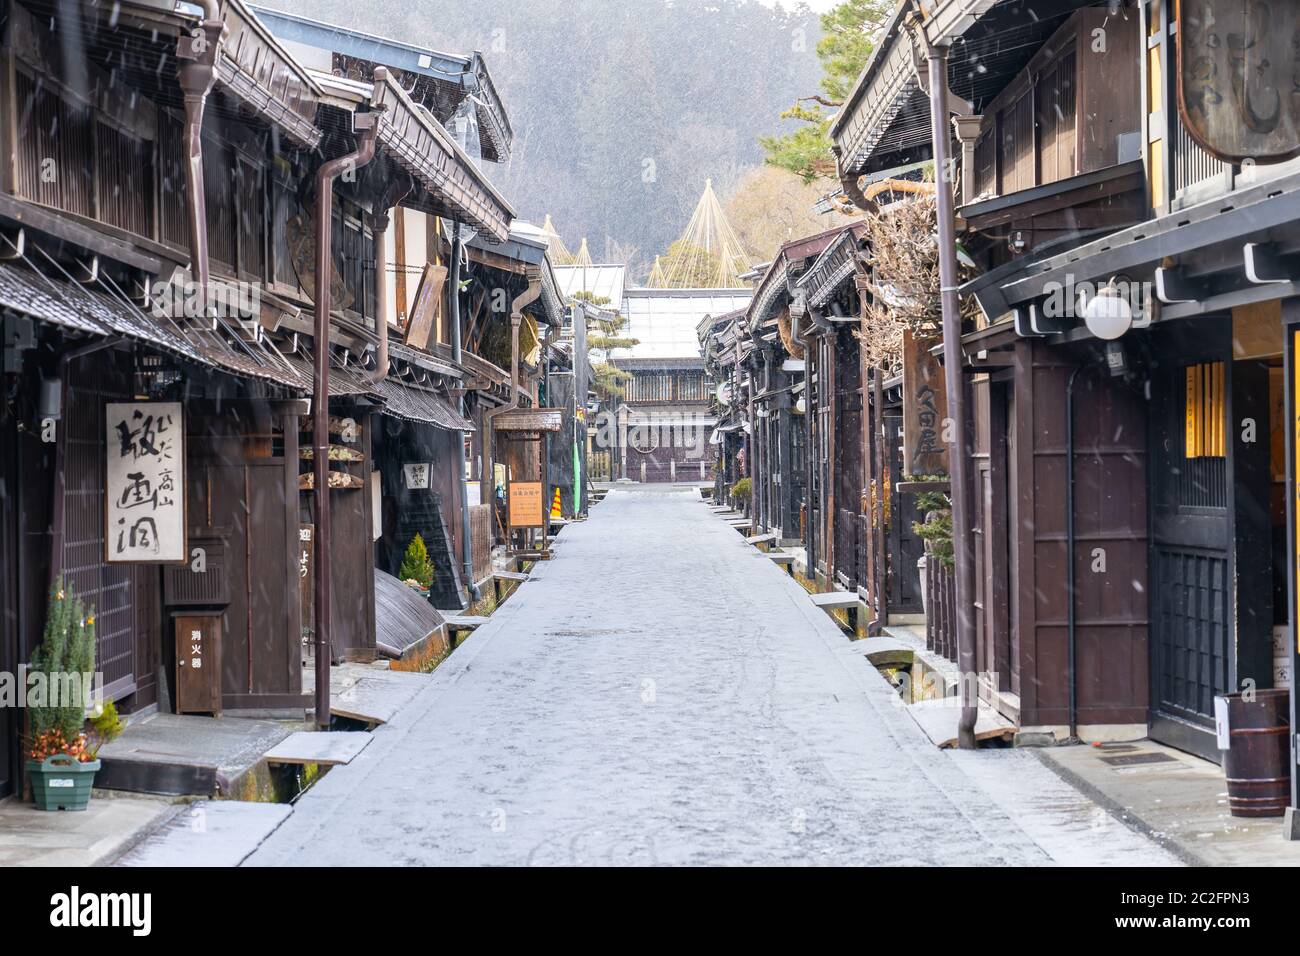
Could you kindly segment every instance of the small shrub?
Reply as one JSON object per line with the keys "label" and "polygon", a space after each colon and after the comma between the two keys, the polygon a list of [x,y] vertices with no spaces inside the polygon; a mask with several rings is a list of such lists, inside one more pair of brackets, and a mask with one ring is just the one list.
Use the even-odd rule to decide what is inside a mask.
{"label": "small shrub", "polygon": [[408,545],[400,567],[398,577],[402,580],[408,582],[413,580],[426,590],[432,583],[434,576],[434,568],[428,554],[426,545],[421,535],[417,533]]}
{"label": "small shrub", "polygon": [[733,498],[744,501],[749,501],[752,496],[752,483],[750,477],[745,477],[738,480],[731,488],[731,494]]}

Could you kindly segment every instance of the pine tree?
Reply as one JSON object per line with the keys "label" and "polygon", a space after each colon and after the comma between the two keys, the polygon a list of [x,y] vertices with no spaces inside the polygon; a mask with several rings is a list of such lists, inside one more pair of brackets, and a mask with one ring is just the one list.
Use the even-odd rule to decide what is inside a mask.
{"label": "pine tree", "polygon": [[[51,731],[60,731],[65,742],[72,743],[81,735],[85,717],[85,700],[69,701],[61,699],[70,687],[84,687],[94,671],[95,634],[93,609],[87,610],[60,578],[51,588],[47,620],[42,642],[33,654],[31,672],[44,675],[46,699],[42,704],[31,708],[31,731],[34,738]],[[69,680],[75,674],[78,681]]]}
{"label": "pine tree", "polygon": [[607,403],[614,403],[623,397],[627,380],[631,380],[631,375],[612,364],[609,359],[609,352],[616,349],[630,349],[639,343],[638,339],[623,334],[627,323],[627,318],[620,313],[604,311],[611,304],[608,297],[598,296],[586,290],[580,290],[570,296],[571,301],[589,304],[601,309],[602,313],[588,313],[588,319],[594,323],[587,331],[587,343],[589,351],[600,353],[601,358],[592,360],[593,387],[601,400]]}
{"label": "pine tree", "polygon": [[834,159],[830,152],[829,130],[834,115],[850,94],[876,43],[879,33],[895,4],[890,0],[845,0],[820,18],[823,35],[815,48],[825,74],[820,84],[824,95],[808,95],[782,113],[781,118],[799,121],[802,125],[792,132],[781,136],[760,137],[759,142],[767,154],[766,163],[797,173],[807,184],[819,179],[833,178],[835,171]]}
{"label": "pine tree", "polygon": [[434,576],[434,567],[429,557],[426,545],[421,534],[417,533],[409,543],[404,555],[399,571],[399,578],[404,581],[414,580],[424,588],[428,588],[432,583]]}

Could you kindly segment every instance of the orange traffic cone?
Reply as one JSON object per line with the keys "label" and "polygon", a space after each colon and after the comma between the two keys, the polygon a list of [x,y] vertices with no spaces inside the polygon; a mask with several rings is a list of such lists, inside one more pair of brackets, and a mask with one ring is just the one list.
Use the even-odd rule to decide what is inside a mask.
{"label": "orange traffic cone", "polygon": [[551,508],[550,517],[554,519],[562,519],[561,494],[560,488],[556,486]]}

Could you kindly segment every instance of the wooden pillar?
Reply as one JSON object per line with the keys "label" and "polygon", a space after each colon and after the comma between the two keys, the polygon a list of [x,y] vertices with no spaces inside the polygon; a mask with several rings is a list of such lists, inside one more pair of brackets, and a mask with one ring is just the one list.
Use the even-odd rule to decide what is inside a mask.
{"label": "wooden pillar", "polygon": [[805,333],[805,385],[804,389],[805,469],[804,512],[803,530],[805,549],[806,572],[810,581],[816,581],[817,528],[814,519],[814,504],[817,487],[814,481],[816,464],[816,444],[818,434],[815,420],[819,409],[814,386],[814,377],[818,368],[816,343],[809,341]]}
{"label": "wooden pillar", "polygon": [[[793,537],[791,530],[797,522],[796,511],[797,505],[793,497],[791,442],[793,422],[791,393],[787,390],[779,395],[777,401],[777,457],[776,472],[779,476],[779,484],[777,488],[777,518],[781,528],[783,538]],[[789,376],[783,373],[780,377],[781,388],[787,388]]]}
{"label": "wooden pillar", "polygon": [[628,418],[630,416],[626,405],[619,407],[618,416],[618,426],[619,430],[618,449],[619,459],[616,478],[627,479]]}
{"label": "wooden pillar", "polygon": [[827,476],[825,488],[826,514],[826,574],[828,589],[833,589],[835,566],[835,490],[838,471],[837,453],[836,378],[837,352],[837,329],[833,328],[823,336],[826,362],[826,385],[827,418],[826,425],[827,453]]}
{"label": "wooden pillar", "polygon": [[[877,589],[877,575],[876,568],[878,539],[884,533],[879,524],[879,510],[874,504],[880,500],[875,494],[876,458],[872,453],[874,444],[873,437],[880,429],[873,429],[873,421],[882,415],[881,405],[869,391],[871,376],[867,350],[859,345],[859,356],[861,407],[861,439],[863,451],[863,484],[860,508],[865,517],[864,526],[866,537],[866,574],[873,622],[881,617],[883,600]],[[869,276],[859,273],[853,277],[859,305],[859,328],[864,340],[868,330],[868,316]]]}
{"label": "wooden pillar", "polygon": [[[1300,394],[1300,328],[1300,298],[1283,299],[1281,310],[1284,333],[1284,421],[1290,424],[1285,428],[1286,470],[1285,496],[1286,501],[1287,621],[1289,625],[1289,652],[1292,687],[1290,698],[1290,725],[1294,730],[1300,717],[1300,703],[1297,699],[1296,667],[1300,665],[1300,644],[1297,637],[1297,628],[1300,623],[1300,611],[1297,606],[1300,575],[1300,500],[1297,496],[1297,482],[1300,478],[1300,406],[1296,399]],[[1290,806],[1285,815],[1284,836],[1290,840],[1300,839],[1300,776],[1297,772],[1297,751],[1293,742],[1290,764]]]}

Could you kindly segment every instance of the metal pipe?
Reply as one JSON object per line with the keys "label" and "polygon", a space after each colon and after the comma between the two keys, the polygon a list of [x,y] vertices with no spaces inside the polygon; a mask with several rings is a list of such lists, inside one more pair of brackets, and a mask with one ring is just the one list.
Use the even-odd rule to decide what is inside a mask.
{"label": "metal pipe", "polygon": [[875,485],[875,457],[872,453],[872,416],[880,414],[881,404],[872,392],[872,401],[868,400],[868,388],[872,376],[866,350],[860,344],[866,340],[869,328],[868,298],[870,285],[862,259],[855,255],[853,260],[854,268],[854,285],[858,298],[859,315],[853,320],[859,323],[859,370],[861,394],[861,440],[864,453],[863,464],[863,480],[860,507],[867,519],[865,527],[869,542],[866,555],[869,586],[871,619],[868,623],[869,627],[875,625],[883,615],[884,603],[877,586],[877,565],[878,539],[883,532],[882,523],[877,521],[876,505],[882,504],[882,499],[873,496]]}
{"label": "metal pipe", "polygon": [[837,332],[828,332],[822,336],[826,358],[827,418],[826,429],[827,461],[825,533],[826,537],[826,574],[828,590],[834,590],[835,574],[835,492],[837,465],[836,430],[837,426],[836,405]]}
{"label": "metal pipe", "polygon": [[[541,432],[541,439],[539,443],[539,474],[543,494],[542,551],[547,552],[549,544],[550,512],[549,462],[550,444],[550,431]],[[544,398],[546,407],[551,405],[549,351],[556,329],[549,325],[542,341],[540,357],[541,367],[541,384],[538,405]]]}
{"label": "metal pipe", "polygon": [[[464,455],[465,431],[457,430],[459,473],[458,480],[462,528],[462,561],[463,571],[471,599],[477,601],[481,594],[474,578],[471,517]],[[460,307],[460,286],[462,246],[458,224],[453,227],[450,252],[451,260],[449,295],[449,318],[451,326],[453,361],[459,368],[462,359],[462,341]],[[458,397],[458,410],[463,418],[466,412],[464,389],[462,388]]]}
{"label": "metal pipe", "polygon": [[1069,734],[1071,740],[1077,738],[1077,657],[1076,560],[1075,552],[1076,530],[1074,502],[1075,496],[1075,472],[1074,389],[1079,373],[1089,370],[1087,366],[1078,366],[1073,370],[1067,384],[1066,409],[1067,486],[1066,491],[1067,535],[1067,579],[1068,605],[1067,612],[1068,658]]}
{"label": "metal pipe", "polygon": [[[976,659],[974,613],[973,538],[970,523],[970,492],[967,429],[961,345],[962,323],[957,292],[958,279],[953,197],[949,184],[940,181],[936,194],[944,362],[948,408],[954,426],[950,454],[951,490],[956,587],[955,591],[961,712],[958,727],[958,747],[971,750],[977,746],[974,730],[978,712],[978,700],[971,683],[975,678]],[[934,165],[937,170],[947,170],[950,144],[947,70],[948,48],[926,43]],[[924,40],[924,31],[918,30],[917,35]]]}
{"label": "metal pipe", "polygon": [[[318,170],[316,180],[317,222],[314,301],[315,307],[313,369],[313,457],[315,523],[314,601],[315,605],[315,709],[317,725],[326,729],[330,723],[331,595],[331,519],[328,481],[329,419],[329,365],[330,297],[333,260],[332,253],[332,203],[334,179],[343,172],[367,165],[374,158],[377,129],[372,118],[361,128],[355,152],[324,162]],[[367,114],[358,114],[354,119],[359,122]]]}
{"label": "metal pipe", "polygon": [[815,583],[816,577],[816,539],[817,531],[814,519],[814,472],[815,410],[816,404],[813,386],[814,372],[818,369],[817,355],[811,342],[800,340],[804,347],[805,359],[804,416],[805,446],[804,450],[805,480],[805,512],[804,516],[805,562],[808,580]]}
{"label": "metal pipe", "polygon": [[[888,485],[890,479],[885,458],[885,450],[888,438],[884,413],[883,383],[885,371],[877,366],[872,375],[873,419],[875,426],[875,459],[874,463],[877,509],[880,519],[873,537],[873,562],[874,578],[872,587],[876,594],[875,620],[869,623],[872,635],[878,634],[888,621],[889,556],[885,541],[884,525],[885,501],[891,497]],[[902,520],[901,515],[894,520]]]}
{"label": "metal pipe", "polygon": [[384,237],[388,223],[388,218],[384,213],[371,216],[374,245],[377,347],[376,352],[376,369],[365,377],[368,384],[377,384],[385,379],[388,373],[389,365],[388,314],[386,299],[388,290],[386,253]]}
{"label": "metal pipe", "polygon": [[208,288],[210,276],[207,237],[206,201],[203,166],[202,129],[206,100],[216,81],[216,61],[225,32],[217,0],[203,0],[203,19],[187,46],[183,39],[178,46],[178,80],[182,91],[185,120],[184,132],[187,228],[190,253],[192,278],[196,285],[205,318],[208,310]]}

